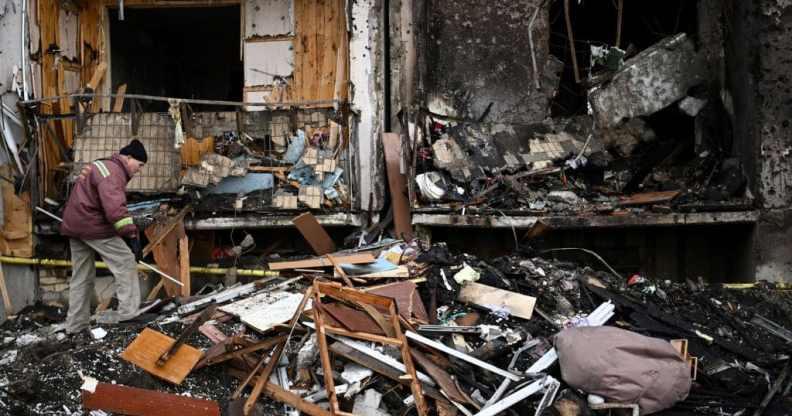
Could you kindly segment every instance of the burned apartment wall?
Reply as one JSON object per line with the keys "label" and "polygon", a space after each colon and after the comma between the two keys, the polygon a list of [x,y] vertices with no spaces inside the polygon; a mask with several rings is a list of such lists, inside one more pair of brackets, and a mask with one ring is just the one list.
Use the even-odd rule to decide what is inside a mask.
{"label": "burned apartment wall", "polygon": [[789,281],[792,270],[792,261],[789,254],[792,249],[792,181],[792,168],[789,154],[792,147],[792,120],[792,92],[789,73],[790,65],[789,57],[792,52],[792,8],[787,1],[764,0],[756,2],[731,2],[728,21],[729,31],[727,57],[728,91],[740,149],[746,156],[752,191],[756,193],[761,214],[753,237],[756,280]]}
{"label": "burned apartment wall", "polygon": [[386,96],[384,89],[384,61],[383,0],[361,0],[348,3],[351,13],[350,38],[349,48],[350,58],[351,108],[355,118],[355,124],[352,129],[352,139],[357,145],[352,149],[359,180],[359,190],[353,205],[359,209],[379,211],[384,205],[384,159],[381,138],[384,128],[383,120]]}
{"label": "burned apartment wall", "polygon": [[447,116],[491,122],[512,123],[532,123],[542,121],[548,114],[550,101],[557,86],[560,63],[549,55],[549,27],[547,2],[539,0],[525,0],[515,1],[501,0],[485,3],[469,0],[441,1],[427,1],[425,50],[421,51],[426,62],[425,82],[427,107],[431,112]]}

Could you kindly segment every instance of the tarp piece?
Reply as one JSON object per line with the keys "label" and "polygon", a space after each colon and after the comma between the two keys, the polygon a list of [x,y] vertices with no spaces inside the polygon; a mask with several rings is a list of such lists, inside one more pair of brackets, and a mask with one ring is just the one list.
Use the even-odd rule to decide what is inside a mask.
{"label": "tarp piece", "polygon": [[609,401],[621,403],[639,403],[641,415],[651,414],[670,407],[687,397],[692,383],[688,366],[669,342],[661,339],[647,337],[639,334],[613,327],[575,327],[564,330],[555,337],[555,345],[558,355],[563,380],[575,388],[605,397]]}

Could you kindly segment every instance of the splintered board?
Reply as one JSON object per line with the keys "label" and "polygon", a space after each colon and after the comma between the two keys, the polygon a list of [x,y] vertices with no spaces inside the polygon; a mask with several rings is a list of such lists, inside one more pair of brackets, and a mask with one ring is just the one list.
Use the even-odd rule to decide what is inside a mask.
{"label": "splintered board", "polygon": [[203,354],[200,350],[185,344],[178,349],[163,366],[156,366],[157,359],[170,348],[176,340],[149,328],[145,328],[121,354],[121,358],[143,369],[154,376],[175,384],[181,384],[184,379],[190,372],[201,358]]}
{"label": "splintered board", "polygon": [[506,308],[514,316],[525,319],[531,319],[534,307],[536,302],[536,298],[481,284],[475,283],[467,283],[462,288],[458,297],[459,301],[473,304],[484,307],[489,307]]}

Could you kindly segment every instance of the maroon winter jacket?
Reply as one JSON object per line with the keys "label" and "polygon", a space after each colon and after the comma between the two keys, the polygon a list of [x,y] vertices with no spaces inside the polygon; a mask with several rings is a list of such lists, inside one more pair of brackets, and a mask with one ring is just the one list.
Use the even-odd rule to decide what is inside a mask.
{"label": "maroon winter jacket", "polygon": [[110,159],[98,160],[89,165],[91,169],[84,169],[82,174],[75,183],[63,214],[63,221],[60,228],[62,235],[85,240],[107,238],[119,235],[125,237],[133,237],[137,235],[137,228],[134,224],[126,205],[126,186],[132,176],[123,157],[115,153]]}

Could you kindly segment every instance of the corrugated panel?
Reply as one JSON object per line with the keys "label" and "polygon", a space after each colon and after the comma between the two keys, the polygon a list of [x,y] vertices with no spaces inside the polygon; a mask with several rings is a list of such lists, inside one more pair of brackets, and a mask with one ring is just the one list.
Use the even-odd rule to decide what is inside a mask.
{"label": "corrugated panel", "polygon": [[[142,170],[130,182],[126,190],[133,192],[151,192],[156,193],[176,191],[178,187],[181,161],[179,151],[174,148],[174,123],[168,115],[157,113],[146,113],[141,115],[137,138],[143,143],[148,155],[148,161]],[[75,172],[79,171],[83,164],[102,158],[106,158],[117,152],[133,138],[131,130],[131,115],[120,113],[102,113],[90,118],[81,134],[75,136],[74,144],[75,156]]]}

